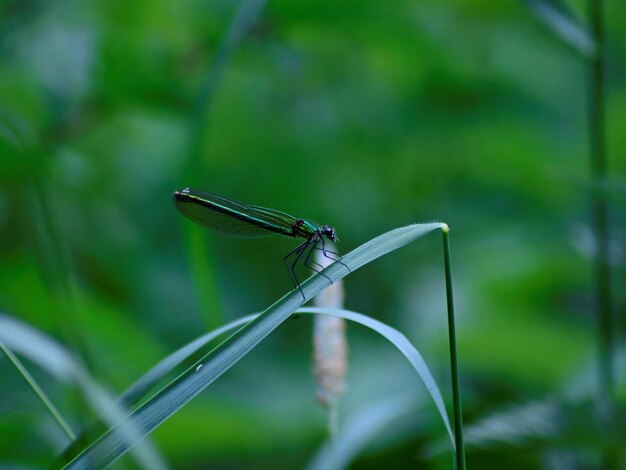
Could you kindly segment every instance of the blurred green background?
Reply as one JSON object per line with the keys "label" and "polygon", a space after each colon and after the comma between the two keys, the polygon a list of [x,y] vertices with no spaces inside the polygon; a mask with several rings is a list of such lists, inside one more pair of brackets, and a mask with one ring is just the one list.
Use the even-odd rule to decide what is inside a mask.
{"label": "blurred green background", "polygon": [[[220,323],[263,309],[292,287],[281,257],[296,245],[286,239],[232,240],[195,228],[172,207],[171,193],[188,185],[335,226],[343,253],[383,232],[408,223],[441,220],[451,225],[459,349],[466,427],[509,409],[552,400],[568,403],[562,422],[576,421],[594,391],[596,349],[590,259],[594,244],[588,224],[589,184],[584,61],[538,20],[521,1],[271,1],[266,4],[228,0],[79,1],[5,0],[0,3],[0,311],[50,333],[77,353],[98,381],[117,394],[168,353]],[[326,414],[314,401],[314,382],[310,375],[311,320],[307,317],[285,324],[226,375],[151,435],[166,461],[175,468],[303,468],[326,438]],[[346,307],[372,316],[402,330],[424,355],[447,399],[450,395],[441,239],[436,233],[347,277]],[[340,403],[340,423],[399,392],[416,396],[415,412],[377,432],[353,468],[449,468],[449,454],[427,459],[422,451],[445,433],[420,383],[397,351],[370,332],[356,326],[349,329],[351,356],[347,392]],[[606,2],[608,41],[607,128],[618,309],[624,312],[624,173],[626,169],[626,3],[617,0]],[[68,442],[5,358],[0,361],[0,464],[46,467]],[[552,428],[546,425],[509,442],[468,442],[469,468],[575,468],[598,464],[588,422]],[[33,372],[77,430],[90,416],[77,411],[76,395],[33,367]],[[582,15],[582,1],[570,5]]]}

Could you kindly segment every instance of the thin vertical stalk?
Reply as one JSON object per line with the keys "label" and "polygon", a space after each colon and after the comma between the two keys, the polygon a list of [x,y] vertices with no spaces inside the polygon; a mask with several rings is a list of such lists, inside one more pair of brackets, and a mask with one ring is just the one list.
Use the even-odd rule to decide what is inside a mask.
{"label": "thin vertical stalk", "polygon": [[[614,326],[611,297],[611,275],[609,265],[610,247],[608,204],[605,187],[607,167],[605,132],[605,47],[603,9],[603,0],[588,0],[588,13],[591,31],[596,44],[596,53],[589,61],[589,101],[588,105],[590,165],[593,179],[592,206],[592,226],[595,242],[595,256],[593,262],[595,306],[598,324],[599,370],[599,385],[598,402],[606,423],[611,424],[615,399],[614,386],[614,368],[615,346],[613,334]],[[615,468],[615,455],[609,449],[604,456],[605,468]]]}
{"label": "thin vertical stalk", "polygon": [[589,130],[591,171],[594,181],[592,199],[592,220],[596,249],[594,264],[596,305],[599,325],[600,365],[600,388],[604,399],[610,400],[613,395],[614,382],[612,365],[614,349],[612,334],[611,293],[609,263],[609,232],[608,209],[604,184],[607,174],[604,111],[605,104],[604,91],[604,37],[602,17],[602,0],[589,0],[589,13],[592,31],[596,40],[597,50],[589,65]]}
{"label": "thin vertical stalk", "polygon": [[74,441],[76,437],[70,426],[43,390],[38,384],[22,363],[13,353],[13,352],[0,341],[0,349],[7,357],[15,367],[45,406],[64,432],[70,441]]}
{"label": "thin vertical stalk", "polygon": [[[209,139],[210,117],[214,102],[225,71],[230,60],[239,45],[256,22],[267,0],[245,0],[238,9],[207,73],[196,101],[189,144],[189,157],[183,175],[187,185],[192,187],[202,180],[202,161]],[[216,278],[210,267],[213,255],[201,230],[191,224],[187,224],[187,249],[193,275],[194,282],[208,326],[212,329],[224,322],[219,313],[220,309],[217,299]]]}
{"label": "thin vertical stalk", "polygon": [[245,0],[238,9],[219,47],[202,85],[196,102],[191,139],[191,148],[186,177],[194,184],[200,179],[201,162],[206,146],[210,125],[210,117],[217,93],[227,67],[232,57],[240,44],[257,21],[265,5],[266,0]]}
{"label": "thin vertical stalk", "polygon": [[46,188],[42,179],[38,177],[34,185],[34,212],[39,219],[34,222],[39,226],[38,235],[35,241],[36,247],[40,251],[48,270],[43,272],[50,287],[50,291],[58,304],[63,310],[64,314],[63,318],[56,314],[54,319],[55,325],[59,332],[80,354],[84,362],[90,367],[93,363],[86,339],[79,327],[79,310],[72,282],[72,265],[69,252],[58,230],[59,224],[50,202],[51,198],[46,192]]}
{"label": "thin vertical stalk", "polygon": [[456,463],[456,470],[465,470],[465,457],[463,431],[462,411],[459,381],[458,366],[456,342],[455,320],[451,270],[450,267],[450,253],[449,230],[448,226],[442,227],[444,255],[447,304],[448,316],[449,340],[453,402],[454,412],[455,443]]}

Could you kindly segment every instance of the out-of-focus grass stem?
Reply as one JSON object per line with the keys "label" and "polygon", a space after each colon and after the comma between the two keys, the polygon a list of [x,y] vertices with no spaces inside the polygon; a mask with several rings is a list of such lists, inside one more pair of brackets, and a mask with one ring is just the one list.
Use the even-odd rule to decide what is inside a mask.
{"label": "out-of-focus grass stem", "polygon": [[32,376],[17,357],[0,341],[0,349],[8,358],[42,402],[67,436],[72,442],[76,437],[69,424],[65,420],[61,414]]}
{"label": "out-of-focus grass stem", "polygon": [[64,317],[55,316],[55,326],[63,337],[78,350],[86,364],[92,364],[90,353],[86,340],[79,327],[78,317],[79,311],[72,281],[72,265],[69,252],[58,230],[59,223],[50,205],[51,196],[46,193],[46,187],[39,177],[34,183],[34,195],[35,213],[39,215],[40,232],[37,242],[47,268],[47,281],[56,300],[63,309]]}
{"label": "out-of-focus grass stem", "polygon": [[[611,275],[609,266],[610,248],[608,204],[605,186],[607,175],[607,165],[605,135],[605,70],[606,64],[603,9],[603,0],[588,0],[588,13],[591,32],[596,44],[596,54],[588,61],[589,73],[589,102],[588,109],[590,153],[590,161],[593,180],[592,205],[592,227],[595,243],[595,256],[593,261],[595,305],[598,325],[599,367],[599,404],[610,425],[614,407],[614,367],[615,347],[613,334],[614,326],[611,296]],[[616,468],[616,455],[609,451],[604,456],[605,468]]]}
{"label": "out-of-focus grass stem", "polygon": [[[246,0],[238,10],[219,48],[203,83],[197,99],[193,119],[190,140],[189,155],[184,176],[185,184],[191,187],[202,186],[202,159],[205,153],[210,127],[210,117],[216,94],[229,61],[240,43],[257,20],[266,0]],[[223,322],[217,298],[216,280],[214,273],[210,267],[212,263],[212,253],[208,246],[203,231],[191,224],[186,224],[188,257],[190,261],[195,286],[201,301],[202,308],[209,328],[214,328]]]}

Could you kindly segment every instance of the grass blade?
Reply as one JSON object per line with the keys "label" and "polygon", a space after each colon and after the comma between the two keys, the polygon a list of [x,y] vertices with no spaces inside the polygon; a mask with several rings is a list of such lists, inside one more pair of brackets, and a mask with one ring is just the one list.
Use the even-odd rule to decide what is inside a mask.
{"label": "grass blade", "polygon": [[[259,316],[221,344],[201,360],[197,367],[192,367],[155,396],[131,414],[125,421],[130,421],[142,435],[147,435],[197,395],[244,356],[302,305],[303,301],[299,291],[295,290],[283,297]],[[447,226],[441,223],[411,225],[396,229],[367,242],[341,258],[342,263],[349,267],[350,271],[341,263],[335,263],[321,272],[334,282],[342,278],[350,272],[433,231]],[[136,443],[119,434],[117,426],[86,449],[70,463],[69,468],[86,468],[86,466],[104,466],[113,462],[130,449]],[[328,286],[328,280],[319,274],[313,276],[302,284],[302,291],[307,300],[312,298]]]}
{"label": "grass blade", "polygon": [[123,393],[120,399],[126,407],[130,407],[138,402],[158,383],[171,373],[175,369],[212,340],[223,334],[248,323],[256,318],[259,314],[252,314],[229,323],[206,334],[187,344],[165,358],[152,368]]}
{"label": "grass blade", "polygon": [[48,396],[43,389],[32,376],[27,369],[17,357],[13,353],[10,349],[6,347],[2,341],[0,341],[0,349],[7,357],[34,392],[44,405],[69,439],[73,441],[76,437],[70,426]]}
{"label": "grass blade", "polygon": [[[44,334],[25,324],[8,316],[0,315],[0,342],[12,350],[26,357],[61,382],[78,386],[86,399],[100,418],[111,425],[120,421],[126,414],[107,393],[93,381],[85,369],[58,343]],[[142,468],[161,469],[165,467],[157,453],[148,442],[143,441],[133,454]],[[120,429],[120,435],[127,440],[140,439],[140,435],[131,423],[125,423]]]}
{"label": "grass blade", "polygon": [[[449,420],[441,394],[425,362],[419,353],[403,334],[385,324],[367,316],[354,312],[342,309],[308,308],[299,308],[295,313],[317,314],[338,317],[358,323],[376,331],[390,341],[411,362],[436,405],[445,427],[453,449],[454,449],[454,441]],[[187,360],[209,342],[222,334],[235,329],[257,318],[260,314],[252,314],[229,323],[194,340],[168,356],[151,369],[128,389],[122,396],[121,400],[128,404],[140,400],[146,392],[151,389],[178,366]]]}
{"label": "grass blade", "polygon": [[369,328],[375,331],[384,337],[389,341],[401,352],[414,368],[423,382],[430,396],[434,402],[445,426],[453,449],[455,448],[454,439],[451,427],[442,396],[430,371],[422,356],[406,337],[406,336],[397,330],[379,321],[367,316],[347,310],[337,309],[302,308],[298,312],[337,316],[360,324]]}

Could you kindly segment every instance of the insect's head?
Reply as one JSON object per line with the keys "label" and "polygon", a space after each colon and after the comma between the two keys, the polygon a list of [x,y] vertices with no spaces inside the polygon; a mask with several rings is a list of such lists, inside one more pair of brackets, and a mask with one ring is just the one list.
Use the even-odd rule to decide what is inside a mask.
{"label": "insect's head", "polygon": [[330,240],[334,242],[334,241],[338,241],[335,230],[332,226],[324,225],[321,229],[322,235],[327,237]]}
{"label": "insect's head", "polygon": [[173,198],[174,202],[181,201],[185,202],[188,201],[189,197],[190,190],[189,188],[185,188],[180,191],[175,191],[173,194]]}

